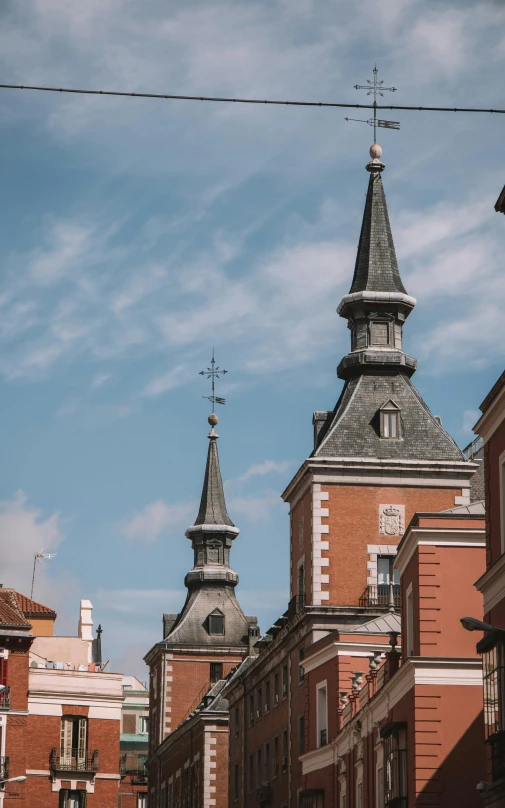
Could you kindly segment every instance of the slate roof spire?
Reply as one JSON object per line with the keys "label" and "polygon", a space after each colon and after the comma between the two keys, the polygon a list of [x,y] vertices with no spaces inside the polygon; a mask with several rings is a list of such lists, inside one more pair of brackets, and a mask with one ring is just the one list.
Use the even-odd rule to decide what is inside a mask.
{"label": "slate roof spire", "polygon": [[354,273],[350,294],[367,290],[406,293],[399,271],[381,174],[385,167],[384,163],[380,161],[382,150],[378,144],[374,144],[370,150],[371,160],[366,167],[370,174],[368,189]]}
{"label": "slate roof spire", "polygon": [[208,437],[209,443],[205,475],[199,511],[194,525],[223,525],[234,526],[227,512],[223,486],[220,470],[217,443],[219,437],[214,428],[218,422],[218,418],[213,412],[208,419],[211,429]]}
{"label": "slate roof spire", "polygon": [[381,174],[386,166],[381,160],[382,148],[375,142],[370,149],[371,158],[366,167],[370,177],[353,278],[349,293],[344,296],[337,310],[339,315],[347,319],[351,334],[351,352],[342,359],[337,370],[339,376],[345,379],[368,372],[383,371],[389,369],[412,375],[416,369],[417,361],[403,352],[403,325],[416,303],[416,299],[408,295],[402,281],[398,266]]}

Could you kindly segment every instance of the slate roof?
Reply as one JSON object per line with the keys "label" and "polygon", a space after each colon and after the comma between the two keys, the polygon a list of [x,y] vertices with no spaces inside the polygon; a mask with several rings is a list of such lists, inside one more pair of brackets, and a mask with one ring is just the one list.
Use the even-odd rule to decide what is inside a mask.
{"label": "slate roof", "polygon": [[400,276],[380,171],[371,171],[353,279],[349,294],[368,290],[386,292],[396,292],[407,294]]}
{"label": "slate roof", "polygon": [[446,514],[461,514],[480,515],[485,516],[485,504],[483,500],[478,501],[472,501],[469,505],[457,506],[453,508],[442,511],[439,513]]}
{"label": "slate roof", "polygon": [[360,633],[383,634],[387,634],[393,631],[401,633],[401,618],[399,613],[388,613],[369,621],[364,624],[353,627],[348,633]]}
{"label": "slate roof", "polygon": [[56,618],[56,612],[52,609],[37,602],[17,592],[14,592],[20,608],[26,617],[34,616],[35,617],[45,616],[49,618]]}
{"label": "slate roof", "polygon": [[[179,645],[196,646],[248,646],[248,630],[251,623],[255,622],[256,618],[246,618],[235,596],[234,586],[218,586],[214,584],[196,588],[189,592],[183,609],[164,641]],[[210,634],[208,630],[208,617],[216,608],[224,615],[224,627],[225,633],[221,635]]]}
{"label": "slate roof", "polygon": [[[318,444],[313,453],[312,457],[348,457],[444,461],[464,461],[463,454],[450,436],[432,414],[411,381],[402,373],[381,375],[365,374],[346,382],[340,398],[319,434]],[[401,411],[401,439],[380,439],[380,421],[379,410],[389,399],[393,399]]]}
{"label": "slate roof", "polygon": [[0,628],[9,628],[30,629],[30,623],[25,617],[21,609],[17,599],[17,594],[14,589],[0,588]]}
{"label": "slate roof", "polygon": [[209,436],[210,441],[208,451],[204,482],[199,510],[195,525],[214,524],[227,525],[234,526],[227,512],[222,481],[220,470],[217,446],[217,434],[212,430]]}

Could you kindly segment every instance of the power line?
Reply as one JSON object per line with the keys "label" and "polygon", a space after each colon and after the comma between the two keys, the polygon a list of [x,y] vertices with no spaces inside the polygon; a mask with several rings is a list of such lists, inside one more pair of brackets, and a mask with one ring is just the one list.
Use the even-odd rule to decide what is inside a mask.
{"label": "power line", "polygon": [[[144,98],[167,100],[178,100],[212,102],[266,105],[318,107],[364,109],[374,109],[374,104],[363,104],[305,101],[286,101],[271,99],[259,99],[185,95],[99,90],[64,88],[27,85],[0,84],[0,89],[25,90],[86,95],[117,96],[121,97]],[[400,105],[376,105],[375,109],[417,111],[454,112],[505,114],[505,109],[477,108]]]}

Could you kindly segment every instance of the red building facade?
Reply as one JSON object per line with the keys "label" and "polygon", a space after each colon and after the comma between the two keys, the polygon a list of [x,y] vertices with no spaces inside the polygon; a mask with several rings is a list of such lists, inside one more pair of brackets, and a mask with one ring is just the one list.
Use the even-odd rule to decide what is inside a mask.
{"label": "red building facade", "polygon": [[299,798],[303,806],[330,806],[363,808],[435,806],[450,808],[455,805],[480,806],[480,797],[476,788],[485,771],[482,718],[482,668],[474,644],[459,622],[461,608],[479,608],[481,600],[471,585],[476,572],[485,565],[484,510],[481,504],[437,514],[416,514],[400,544],[395,562],[401,574],[401,608],[404,627],[400,652],[393,613],[355,632],[354,637],[343,638],[340,632],[313,645],[304,663],[308,682],[308,751],[302,758],[304,776]]}
{"label": "red building facade", "polygon": [[[485,629],[486,633],[477,646],[482,655],[484,668],[484,725],[486,741],[487,770],[481,786],[483,804],[494,808],[505,805],[505,576],[505,372],[500,377],[480,407],[483,414],[473,430],[483,439],[486,513],[486,572],[475,582],[484,599],[484,623],[479,626],[466,623],[468,627]],[[464,616],[480,617],[479,612],[465,609]]]}

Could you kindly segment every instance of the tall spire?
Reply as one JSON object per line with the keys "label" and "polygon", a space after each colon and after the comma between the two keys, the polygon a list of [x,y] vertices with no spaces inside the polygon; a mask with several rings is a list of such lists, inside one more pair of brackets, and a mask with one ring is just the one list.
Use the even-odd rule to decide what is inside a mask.
{"label": "tall spire", "polygon": [[199,511],[194,525],[225,525],[234,526],[227,512],[222,480],[220,470],[217,444],[218,436],[214,428],[219,420],[214,412],[208,418],[211,430],[208,436],[209,443],[204,482]]}
{"label": "tall spire", "polygon": [[351,353],[343,358],[337,370],[339,377],[346,378],[365,372],[374,372],[389,369],[412,375],[418,363],[415,359],[405,354],[402,347],[403,324],[415,305],[415,299],[407,294],[401,278],[398,266],[381,175],[386,165],[381,161],[382,148],[374,142],[370,150],[371,159],[366,167],[370,174],[368,189],[351,290],[343,298],[338,308],[338,314],[347,319],[351,334]]}
{"label": "tall spire", "polygon": [[370,174],[367,196],[354,273],[350,294],[367,290],[407,293],[400,277],[381,174],[386,166],[380,160],[382,149],[375,143],[370,150],[372,159],[366,167]]}

